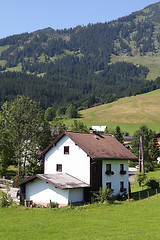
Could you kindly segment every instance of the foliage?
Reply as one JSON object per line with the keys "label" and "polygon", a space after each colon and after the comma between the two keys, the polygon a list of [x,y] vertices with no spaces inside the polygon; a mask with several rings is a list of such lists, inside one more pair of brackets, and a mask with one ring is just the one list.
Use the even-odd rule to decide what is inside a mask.
{"label": "foliage", "polygon": [[47,204],[47,208],[56,208],[60,205],[56,202],[52,202]]}
{"label": "foliage", "polygon": [[151,178],[147,180],[146,183],[147,186],[153,189],[158,189],[159,187],[159,180],[158,180],[155,178]]}
{"label": "foliage", "polygon": [[71,131],[75,132],[79,132],[83,133],[84,132],[85,133],[89,133],[89,131],[86,125],[83,124],[85,123],[75,120],[73,120],[73,122],[71,126]]}
{"label": "foliage", "polygon": [[[29,97],[35,101],[39,101],[42,108],[46,109],[54,104],[58,107],[63,106],[67,107],[72,101],[78,109],[86,108],[113,101],[124,96],[129,96],[147,92],[156,89],[160,87],[160,78],[155,81],[145,81],[150,69],[141,65],[135,65],[131,63],[122,62],[118,62],[111,64],[111,57],[120,55],[131,56],[135,56],[144,55],[149,52],[156,54],[159,49],[159,34],[155,30],[155,26],[152,22],[154,13],[148,17],[146,13],[142,12],[142,22],[138,13],[118,20],[110,23],[100,23],[83,27],[79,26],[73,29],[54,31],[53,29],[37,31],[29,34],[28,33],[11,36],[0,40],[0,46],[4,48],[1,52],[0,59],[4,63],[0,65],[1,106],[7,100],[13,100],[19,93]],[[8,70],[16,70],[18,67],[20,72],[9,72]]]}
{"label": "foliage", "polygon": [[54,139],[58,136],[64,131],[65,131],[67,127],[65,125],[61,119],[57,118],[54,119],[54,120],[50,122],[52,136]]}
{"label": "foliage", "polygon": [[[9,154],[10,160],[9,164],[13,164],[17,163],[18,167],[18,174],[26,175],[26,162],[27,164],[27,170],[28,170],[27,174],[34,174],[40,171],[41,164],[37,159],[37,155],[50,143],[51,139],[51,135],[49,125],[45,122],[43,117],[43,113],[38,103],[35,102],[30,99],[23,96],[18,96],[9,106],[6,102],[2,107],[2,112],[1,114],[2,122],[0,130],[3,135],[7,136],[5,139],[5,147],[3,144],[3,140],[2,138],[0,144],[1,142],[2,148],[0,149],[1,157],[7,146],[8,150],[9,149],[12,154]],[[8,158],[8,152],[4,157]],[[23,169],[20,167],[23,166]]]}
{"label": "foliage", "polygon": [[10,189],[8,184],[6,184],[6,192],[3,192],[2,190],[2,196],[0,200],[1,207],[7,207],[11,205],[13,201],[12,196],[11,198],[11,194],[9,194]]}
{"label": "foliage", "polygon": [[44,117],[45,121],[52,121],[56,116],[56,110],[52,107],[48,107],[45,111]]}
{"label": "foliage", "polygon": [[144,184],[147,178],[146,174],[141,172],[142,173],[136,173],[136,178],[135,179],[136,181],[139,185],[140,187],[143,182]]}
{"label": "foliage", "polygon": [[66,111],[66,107],[62,106],[58,108],[56,112],[57,117],[59,117],[64,116]]}
{"label": "foliage", "polygon": [[68,118],[75,118],[79,115],[78,114],[76,107],[72,104],[70,104],[67,108],[65,113]]}
{"label": "foliage", "polygon": [[112,190],[106,187],[105,188],[104,190],[100,187],[98,195],[97,193],[94,193],[94,199],[99,202],[102,203],[104,202],[107,203],[111,204],[114,203],[114,198],[112,194],[114,192],[110,191]]}
{"label": "foliage", "polygon": [[141,127],[140,128],[140,129],[135,132],[133,136],[132,143],[132,150],[134,154],[138,157],[139,157],[139,144],[140,136],[142,136],[143,146],[144,160],[148,165],[149,163],[150,167],[154,167],[154,161],[156,161],[158,156],[159,156],[159,150],[157,144],[157,140],[155,132],[150,129],[148,129],[145,125]]}
{"label": "foliage", "polygon": [[114,134],[115,138],[121,143],[123,144],[124,142],[123,137],[123,133],[122,133],[119,125],[118,125],[115,130],[113,134]]}

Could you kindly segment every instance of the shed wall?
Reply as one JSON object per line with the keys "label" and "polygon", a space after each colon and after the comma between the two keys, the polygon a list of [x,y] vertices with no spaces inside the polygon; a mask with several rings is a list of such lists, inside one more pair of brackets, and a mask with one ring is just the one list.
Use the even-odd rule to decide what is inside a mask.
{"label": "shed wall", "polygon": [[50,184],[40,179],[36,179],[32,182],[28,182],[26,185],[26,198],[27,200],[31,200],[34,202],[49,203],[51,199],[52,202],[57,202],[61,204],[67,205],[68,204],[68,200],[69,190],[62,190],[58,188],[57,188]]}

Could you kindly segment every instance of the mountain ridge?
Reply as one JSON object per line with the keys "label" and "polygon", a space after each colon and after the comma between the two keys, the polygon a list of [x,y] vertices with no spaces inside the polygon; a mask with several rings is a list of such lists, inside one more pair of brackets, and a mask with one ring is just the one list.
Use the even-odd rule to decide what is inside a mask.
{"label": "mountain ridge", "polygon": [[[56,30],[49,27],[35,31],[31,33],[26,33],[10,36],[0,40],[0,78],[1,94],[0,105],[6,100],[12,100],[17,94],[17,93],[27,95],[37,100],[39,98],[43,108],[53,105],[66,105],[72,102],[79,108],[86,108],[98,104],[112,101],[125,96],[129,96],[153,90],[159,87],[159,71],[154,72],[153,58],[157,65],[157,70],[160,63],[160,35],[159,31],[160,27],[160,2],[157,3],[150,5],[140,11],[135,12],[129,15],[107,23],[88,24],[87,26],[78,26],[72,29]],[[14,87],[10,88],[7,82],[11,83],[13,80],[17,88],[13,92]],[[30,86],[27,78],[30,74],[32,79]],[[21,77],[24,81],[17,80],[19,77],[18,72],[22,73]],[[146,65],[144,59],[146,58],[152,57]],[[44,94],[45,104],[43,101],[41,95]],[[36,86],[39,78],[40,86]],[[46,89],[42,88],[45,81]],[[37,92],[32,90],[32,88],[37,88]],[[147,80],[157,80],[148,82]],[[11,71],[14,73],[6,74]],[[18,86],[17,81],[19,82],[20,87]]]}

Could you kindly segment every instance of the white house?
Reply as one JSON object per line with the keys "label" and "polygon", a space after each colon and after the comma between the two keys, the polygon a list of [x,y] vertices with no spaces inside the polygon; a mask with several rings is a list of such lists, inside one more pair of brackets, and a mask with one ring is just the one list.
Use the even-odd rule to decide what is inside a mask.
{"label": "white house", "polygon": [[113,194],[117,195],[119,193],[128,192],[128,187],[129,183],[128,176],[128,160],[136,159],[136,157],[112,136],[108,135],[97,135],[93,133],[78,133],[65,131],[58,137],[39,155],[38,159],[44,159],[44,174],[38,174],[25,180],[20,183],[22,196],[21,197],[21,202],[25,199],[45,205],[51,201],[57,202],[61,205],[66,205],[71,202],[73,203],[89,201],[93,191],[98,191],[100,187],[104,188],[107,187],[114,190]]}

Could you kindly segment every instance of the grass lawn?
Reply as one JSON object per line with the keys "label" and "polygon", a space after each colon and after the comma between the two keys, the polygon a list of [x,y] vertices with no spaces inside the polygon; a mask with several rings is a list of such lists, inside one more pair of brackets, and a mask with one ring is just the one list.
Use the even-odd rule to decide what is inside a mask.
{"label": "grass lawn", "polygon": [[72,210],[56,209],[31,209],[25,210],[20,208],[18,209],[0,209],[0,221],[1,225],[0,232],[0,239],[6,240],[10,239],[15,240],[24,239],[46,239],[44,240],[52,239],[56,240],[67,239],[81,240],[86,239],[98,240],[105,239],[112,240],[131,239],[159,240],[160,232],[159,220],[160,204],[160,198],[155,197],[139,201],[123,202],[108,206],[104,204],[100,205],[87,206],[86,208],[76,208]]}
{"label": "grass lawn", "polygon": [[[104,239],[109,240],[153,240],[159,240],[160,232],[159,218],[160,206],[160,193],[157,198],[154,190],[151,197],[147,198],[146,195],[147,187],[140,187],[135,184],[131,186],[134,197],[140,190],[141,192],[142,200],[136,201],[132,199],[128,203],[128,200],[121,202],[116,201],[116,203],[112,205],[100,204],[94,204],[81,207],[69,208],[51,209],[25,208],[20,206],[16,208],[0,208],[0,239],[9,240],[22,240],[20,239],[26,240],[30,239],[35,240],[43,239],[48,240],[68,240],[86,240],[90,239],[95,240],[100,240]],[[160,170],[148,174],[149,176],[153,176],[160,179]]]}

